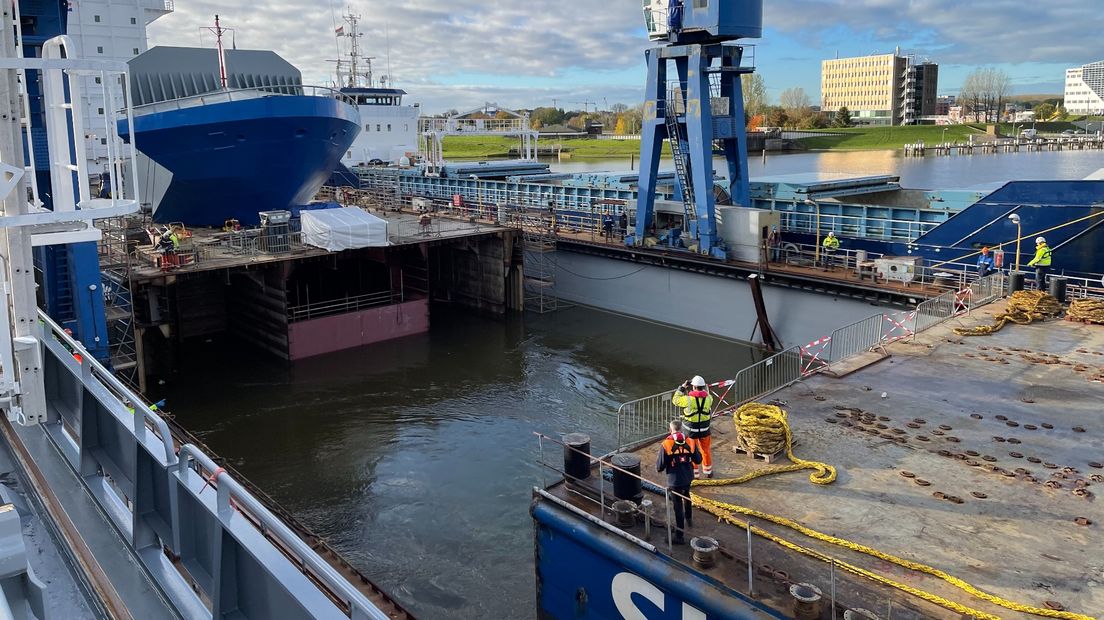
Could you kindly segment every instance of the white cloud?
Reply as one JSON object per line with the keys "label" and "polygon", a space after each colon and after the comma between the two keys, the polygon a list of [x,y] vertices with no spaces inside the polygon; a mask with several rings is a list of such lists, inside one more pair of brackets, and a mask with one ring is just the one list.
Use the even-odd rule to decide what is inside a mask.
{"label": "white cloud", "polygon": [[[479,87],[447,86],[477,79],[492,86],[486,90],[509,92],[511,81],[519,80],[516,91],[524,90],[524,79],[555,78],[569,71],[613,70],[642,66],[643,50],[648,45],[641,26],[639,0],[610,0],[591,6],[534,0],[523,3],[491,3],[472,0],[417,0],[410,2],[391,1],[353,4],[352,10],[361,13],[361,44],[368,54],[376,57],[373,66],[377,76],[387,72],[388,61],[397,85],[409,88],[416,99],[452,107],[469,107],[487,99],[475,92]],[[212,24],[216,12],[225,26],[235,28],[234,36],[239,48],[273,49],[302,70],[305,82],[328,83],[334,79],[331,60],[338,55],[333,23],[340,24],[346,3],[313,4],[302,0],[270,0],[242,1],[180,0],[175,12],[154,23],[149,29],[151,45],[195,45],[201,40],[200,27]],[[451,91],[464,100],[455,105],[438,99]],[[433,94],[413,91],[421,84],[438,85]],[[210,34],[202,34],[205,45],[214,45]]]}
{"label": "white cloud", "polygon": [[[429,111],[472,107],[490,99],[511,106],[550,104],[552,97],[566,101],[598,100],[637,102],[643,91],[643,49],[649,46],[642,28],[640,0],[490,2],[471,0],[353,0],[351,9],[362,14],[363,46],[374,57],[377,76],[387,71],[387,57],[397,85],[407,88]],[[800,41],[806,52],[821,50],[821,56],[887,51],[898,45],[947,65],[1058,63],[1072,66],[1104,58],[1104,37],[1098,36],[1099,20],[1092,2],[1065,0],[1031,3],[1014,0],[966,2],[959,0],[765,0],[764,22],[776,38]],[[178,0],[175,12],[155,22],[149,30],[151,44],[196,45],[201,41],[200,27],[212,24],[215,12],[233,29],[239,48],[274,49],[302,70],[307,82],[328,83],[334,78],[327,60],[337,57],[333,28],[347,4],[340,1],[272,0]],[[791,75],[796,62],[780,62],[775,67],[760,65],[769,81],[782,83],[772,75]],[[586,77],[592,73],[611,76],[611,85]],[[210,35],[204,35],[205,45],[213,45]]]}

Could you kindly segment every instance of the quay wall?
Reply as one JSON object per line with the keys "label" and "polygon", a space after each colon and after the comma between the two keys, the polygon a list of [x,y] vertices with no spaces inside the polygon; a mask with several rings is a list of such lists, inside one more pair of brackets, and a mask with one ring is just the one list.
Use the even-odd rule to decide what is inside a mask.
{"label": "quay wall", "polygon": [[[722,337],[746,341],[760,342],[750,287],[745,281],[559,250],[555,253],[555,295],[563,300]],[[834,329],[874,314],[879,306],[850,298],[772,286],[768,275],[764,280],[763,292],[769,320],[785,346],[802,345],[832,333]],[[688,351],[674,354],[693,355]]]}

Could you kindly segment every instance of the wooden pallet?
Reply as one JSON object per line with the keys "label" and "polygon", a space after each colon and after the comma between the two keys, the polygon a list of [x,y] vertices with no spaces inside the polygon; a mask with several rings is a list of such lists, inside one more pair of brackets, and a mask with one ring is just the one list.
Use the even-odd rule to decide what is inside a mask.
{"label": "wooden pallet", "polygon": [[[736,453],[745,456],[754,460],[758,460],[772,465],[775,461],[786,458],[784,449],[772,454],[765,454],[750,451],[738,435],[733,442],[732,450]],[[796,446],[798,442],[794,441],[792,445]]]}
{"label": "wooden pallet", "polygon": [[1064,317],[1066,321],[1081,323],[1085,324],[1100,325],[1104,325],[1104,322],[1099,321],[1095,321],[1088,319],[1080,319],[1068,316]]}

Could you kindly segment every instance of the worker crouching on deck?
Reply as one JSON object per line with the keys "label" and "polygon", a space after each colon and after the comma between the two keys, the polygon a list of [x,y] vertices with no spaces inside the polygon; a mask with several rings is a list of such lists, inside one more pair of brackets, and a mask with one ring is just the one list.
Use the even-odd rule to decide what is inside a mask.
{"label": "worker crouching on deck", "polygon": [[657,472],[667,472],[667,485],[671,492],[676,524],[676,528],[673,540],[674,544],[684,544],[684,528],[692,526],[692,504],[689,499],[690,489],[693,479],[692,473],[703,459],[698,442],[685,436],[679,429],[678,422],[670,422],[670,434],[663,442],[657,461]]}
{"label": "worker crouching on deck", "polygon": [[702,452],[701,471],[695,464],[694,469],[694,477],[699,478],[703,472],[706,478],[712,478],[713,472],[712,465],[710,424],[713,401],[705,381],[701,376],[696,376],[680,385],[672,397],[673,404],[677,407],[683,408],[683,431],[698,443]]}

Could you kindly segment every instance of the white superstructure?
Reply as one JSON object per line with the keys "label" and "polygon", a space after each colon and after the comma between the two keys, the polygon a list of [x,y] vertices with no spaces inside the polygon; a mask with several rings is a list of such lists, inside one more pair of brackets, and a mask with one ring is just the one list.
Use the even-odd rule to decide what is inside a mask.
{"label": "white superstructure", "polygon": [[373,57],[361,55],[359,45],[363,34],[359,30],[360,16],[351,13],[342,16],[345,23],[335,33],[339,41],[343,39],[347,42],[348,53],[345,58],[336,60],[339,87],[342,93],[352,99],[360,114],[362,129],[342,159],[345,166],[398,163],[412,160],[418,152],[418,120],[421,108],[418,104],[404,105],[402,101],[407,92],[394,87],[389,76],[385,75],[376,80],[371,69]]}
{"label": "white superstructure", "polygon": [[419,104],[405,105],[401,102],[406,91],[392,88],[345,87],[340,91],[354,100],[361,118],[362,129],[342,159],[342,163],[348,166],[399,163],[404,157],[412,160],[418,151],[417,134],[420,109]]}
{"label": "white superstructure", "polygon": [[[128,61],[147,49],[147,25],[174,10],[174,0],[71,0],[67,31],[79,57],[98,60]],[[117,79],[105,85],[99,77],[82,77],[83,85],[81,98],[85,118],[101,121],[110,106],[120,109],[124,106],[122,87]],[[107,137],[89,132],[85,135],[88,172],[94,175],[107,169]]]}
{"label": "white superstructure", "polygon": [[1066,70],[1064,101],[1064,107],[1069,113],[1080,114],[1099,114],[1104,113],[1104,61],[1099,61],[1076,68],[1070,68]]}

